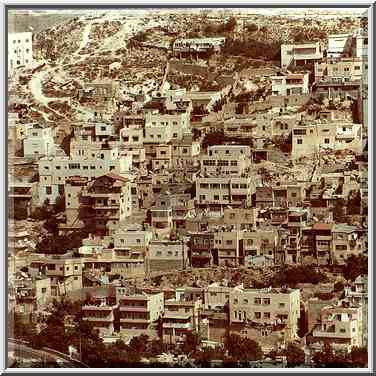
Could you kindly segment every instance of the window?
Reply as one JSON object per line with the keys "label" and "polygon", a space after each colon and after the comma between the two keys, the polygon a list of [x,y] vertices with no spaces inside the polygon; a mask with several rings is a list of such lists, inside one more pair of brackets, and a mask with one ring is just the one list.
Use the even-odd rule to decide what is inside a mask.
{"label": "window", "polygon": [[243,304],[248,304],[248,299],[244,299],[243,302]]}
{"label": "window", "polygon": [[285,303],[281,302],[280,301],[279,306],[280,308],[284,308],[285,307]]}
{"label": "window", "polygon": [[270,312],[264,312],[264,317],[265,319],[269,319],[270,317]]}
{"label": "window", "polygon": [[184,154],[188,153],[188,149],[187,148],[183,148],[183,152]]}
{"label": "window", "polygon": [[345,245],[336,245],[336,250],[341,250],[343,251],[347,250],[347,246]]}
{"label": "window", "polygon": [[232,245],[233,241],[232,243],[232,240],[226,240],[226,245]]}
{"label": "window", "polygon": [[217,293],[213,292],[212,293],[211,291],[210,296],[215,297],[217,296]]}
{"label": "window", "polygon": [[52,193],[52,187],[48,186],[46,188],[46,193],[47,195],[51,195]]}
{"label": "window", "polygon": [[219,195],[214,195],[214,200],[219,200]]}
{"label": "window", "polygon": [[261,298],[255,298],[254,300],[254,304],[258,305],[261,304]]}
{"label": "window", "polygon": [[231,161],[231,166],[237,166],[237,161],[235,160],[236,161]]}
{"label": "window", "polygon": [[355,66],[354,69],[356,70],[360,70],[360,66]]}
{"label": "window", "polygon": [[106,127],[105,126],[101,126],[101,131],[105,131],[106,129]]}
{"label": "window", "polygon": [[345,328],[341,328],[340,331],[340,333],[346,333],[346,329]]}
{"label": "window", "polygon": [[325,137],[324,142],[325,144],[329,144],[330,143],[330,139],[326,138]]}
{"label": "window", "polygon": [[234,304],[238,304],[238,299],[234,299],[234,303],[233,301]]}
{"label": "window", "polygon": [[297,144],[303,144],[303,140],[301,139],[297,139]]}
{"label": "window", "polygon": [[297,197],[297,193],[296,192],[292,192],[291,194],[291,198],[292,197],[296,198]]}
{"label": "window", "polygon": [[205,195],[201,195],[199,196],[201,201],[203,201],[207,198],[206,197]]}
{"label": "window", "polygon": [[260,319],[261,317],[261,312],[255,312],[255,317],[256,319]]}
{"label": "window", "polygon": [[270,305],[270,298],[264,298],[263,300],[263,304],[266,305]]}

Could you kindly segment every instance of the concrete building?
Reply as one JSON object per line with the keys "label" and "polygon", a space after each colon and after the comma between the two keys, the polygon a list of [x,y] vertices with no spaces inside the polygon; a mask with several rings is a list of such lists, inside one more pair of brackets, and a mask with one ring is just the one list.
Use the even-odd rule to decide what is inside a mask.
{"label": "concrete building", "polygon": [[305,156],[311,156],[326,149],[337,150],[342,150],[349,149],[360,152],[362,147],[362,128],[360,124],[354,124],[350,122],[317,122],[304,125],[298,125],[294,127],[292,137],[292,157],[296,159]]}
{"label": "concrete building", "polygon": [[52,299],[51,288],[51,282],[50,278],[43,276],[38,276],[32,277],[23,272],[20,272],[15,275],[11,285],[14,290],[15,298],[15,312],[22,314],[30,314],[45,309]]}
{"label": "concrete building", "polygon": [[363,30],[358,30],[353,33],[335,34],[328,36],[328,41],[327,56],[331,58],[350,57],[363,58],[367,58],[368,54],[368,37]]}
{"label": "concrete building", "polygon": [[313,42],[315,43],[292,44],[281,44],[281,68],[288,68],[289,66],[304,65],[308,63],[313,63],[318,60],[322,59],[323,55],[319,42]]}
{"label": "concrete building", "polygon": [[255,190],[255,181],[249,177],[228,176],[224,175],[223,177],[198,177],[196,180],[196,196],[197,204],[201,207],[206,207],[217,211],[224,207],[229,205],[233,207],[242,207],[250,205],[251,197]]}
{"label": "concrete building", "polygon": [[363,254],[364,250],[363,241],[359,236],[357,227],[355,226],[343,224],[334,224],[332,231],[332,254],[333,262],[340,265],[344,265],[346,263],[346,259],[352,255],[356,255],[357,256]]}
{"label": "concrete building", "polygon": [[163,271],[178,270],[183,270],[187,267],[188,263],[188,247],[181,241],[159,241],[155,240],[150,242],[149,247],[148,253],[146,258],[147,266],[148,273]]}
{"label": "concrete building", "polygon": [[200,324],[200,311],[202,308],[202,304],[201,300],[190,300],[178,296],[174,299],[169,299],[164,301],[163,328],[163,339],[165,343],[171,344],[178,344],[183,342],[186,335],[190,333],[198,332]]}
{"label": "concrete building", "polygon": [[220,230],[214,232],[214,261],[215,265],[223,266],[234,267],[238,266],[244,263],[244,256],[242,248],[242,232],[238,230],[234,230],[231,225],[227,228],[225,227]]}
{"label": "concrete building", "polygon": [[99,158],[95,153],[87,156],[63,157],[48,158],[46,157],[42,158],[38,161],[39,183],[39,201],[41,206],[47,198],[53,204],[59,195],[64,194],[64,190],[65,180],[70,177],[76,176],[85,177],[89,179],[101,176],[107,173],[111,172],[126,176],[130,171],[132,167],[132,161],[131,156],[120,156],[118,149],[111,149],[105,146],[100,149]]}
{"label": "concrete building", "polygon": [[224,215],[223,220],[225,225],[234,225],[236,229],[241,230],[251,230],[256,229],[258,222],[258,209],[254,208],[234,208],[228,207],[223,210]]}
{"label": "concrete building", "polygon": [[211,232],[199,232],[195,233],[189,233],[190,239],[189,244],[189,256],[190,266],[195,267],[207,267],[213,265],[214,261],[213,257],[214,241],[214,234]]}
{"label": "concrete building", "polygon": [[46,157],[50,157],[55,155],[55,147],[52,128],[43,128],[37,124],[32,124],[31,127],[26,128],[25,138],[23,139],[24,153],[24,157],[32,158],[45,156]]}
{"label": "concrete building", "polygon": [[51,297],[58,297],[66,294],[72,291],[83,288],[82,281],[83,260],[79,258],[74,258],[69,255],[43,257],[39,255],[30,258],[30,269],[34,275],[40,274],[50,278],[51,282]]}
{"label": "concrete building", "polygon": [[172,160],[171,158],[172,167],[175,169],[194,167],[198,166],[198,157],[199,159],[201,145],[199,141],[195,141],[190,137],[186,136],[177,141],[173,140],[171,142],[171,154]]}
{"label": "concrete building", "polygon": [[94,179],[81,191],[80,204],[80,218],[86,226],[93,226],[98,234],[108,234],[111,228],[117,227],[118,222],[130,216],[132,212],[131,189],[131,184],[129,180],[119,175],[113,173],[109,173],[100,177]]}
{"label": "concrete building", "polygon": [[219,38],[201,38],[181,39],[177,39],[174,41],[173,50],[175,54],[190,53],[211,52],[209,51],[215,52],[219,52],[223,46],[226,40],[223,36]]}
{"label": "concrete building", "polygon": [[290,341],[297,338],[298,325],[298,321],[300,317],[300,290],[296,289],[282,289],[284,288],[274,289],[270,288],[266,289],[255,289],[245,288],[242,286],[237,286],[230,293],[229,313],[231,325],[235,328],[242,326],[247,323],[262,327],[262,335],[266,335],[276,330],[282,330],[284,339]]}
{"label": "concrete building", "polygon": [[111,305],[109,301],[108,297],[94,297],[92,302],[89,304],[85,304],[82,308],[83,320],[89,322],[93,327],[95,329],[99,331],[99,337],[109,336],[113,335],[115,329],[114,325],[115,319],[115,311],[117,307],[116,305]]}
{"label": "concrete building", "polygon": [[162,317],[164,310],[164,293],[150,294],[140,293],[133,294],[128,292],[126,288],[118,287],[116,293],[116,297],[119,309],[120,332],[130,338],[144,334],[150,335],[156,338],[157,332],[157,321]]}
{"label": "concrete building", "polygon": [[304,95],[309,93],[309,73],[303,73],[305,74],[297,73],[290,73],[282,76],[275,76],[271,77],[272,81],[272,95],[281,95],[285,96],[294,95]]}
{"label": "concrete building", "polygon": [[252,162],[252,154],[249,146],[231,145],[215,145],[208,148],[207,155],[201,157],[201,172],[210,175],[233,175],[237,176],[241,175]]}
{"label": "concrete building", "polygon": [[343,33],[345,34],[336,34],[328,35],[327,57],[332,58],[337,58],[342,57],[347,54],[348,55],[350,55],[352,51],[351,52],[352,40],[352,34],[348,33]]}
{"label": "concrete building", "polygon": [[363,331],[363,323],[362,310],[360,306],[354,306],[345,300],[341,300],[337,306],[327,306],[321,309],[320,318],[320,323],[312,330],[312,335],[307,338],[310,347],[315,348],[320,347],[327,343],[331,344],[336,350],[343,350],[349,352],[353,346],[360,347],[362,346]]}
{"label": "concrete building", "polygon": [[27,66],[33,63],[33,59],[32,40],[33,36],[31,32],[21,32],[17,33],[8,33],[8,75],[12,75],[17,68]]}
{"label": "concrete building", "polygon": [[274,261],[276,248],[278,244],[278,234],[277,230],[272,229],[268,230],[260,230],[255,231],[244,231],[242,235],[242,248],[244,256],[244,263],[246,266],[259,265],[274,265]]}
{"label": "concrete building", "polygon": [[226,281],[222,282],[215,282],[208,285],[204,292],[204,303],[205,309],[212,310],[219,309],[223,309],[224,306],[229,304],[230,298],[230,294],[234,287],[230,287]]}
{"label": "concrete building", "polygon": [[343,79],[348,82],[362,80],[367,81],[368,77],[368,63],[360,58],[343,58],[341,59],[329,59],[319,62],[315,63],[315,81],[319,82],[327,80],[339,79]]}

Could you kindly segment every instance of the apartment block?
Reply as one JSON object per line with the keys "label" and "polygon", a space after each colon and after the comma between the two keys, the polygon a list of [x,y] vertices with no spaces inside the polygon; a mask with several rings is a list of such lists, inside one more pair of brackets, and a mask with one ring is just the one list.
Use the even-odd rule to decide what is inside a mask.
{"label": "apartment block", "polygon": [[25,138],[23,139],[24,153],[24,157],[33,158],[54,156],[56,151],[54,141],[52,128],[44,128],[36,124],[31,124],[33,125],[25,129]]}
{"label": "apartment block", "polygon": [[132,212],[131,189],[131,185],[129,180],[119,175],[109,173],[105,175],[92,180],[81,192],[80,201],[80,218],[86,226],[94,225],[97,232],[106,235],[109,231],[109,226],[115,227],[122,220],[130,216]]}
{"label": "apartment block", "polygon": [[130,156],[125,157],[120,155],[117,149],[112,150],[104,146],[101,151],[99,158],[95,156],[57,157],[51,158],[43,157],[38,162],[39,184],[39,201],[41,206],[47,198],[53,204],[58,196],[64,194],[65,179],[75,176],[85,177],[90,179],[98,177],[110,172],[116,173],[122,175],[126,175],[130,172],[132,165],[132,160]]}
{"label": "apartment block", "polygon": [[32,42],[33,36],[31,32],[21,32],[17,33],[8,33],[8,75],[12,75],[17,68],[26,66],[30,65],[33,61],[33,55]]}
{"label": "apartment block", "polygon": [[148,253],[146,259],[148,272],[151,273],[159,271],[180,270],[185,269],[188,263],[188,248],[184,242],[180,241],[159,241],[155,240],[151,242],[150,241]]}
{"label": "apartment block", "polygon": [[126,288],[118,287],[116,294],[117,302],[119,309],[120,332],[129,337],[137,336],[143,334],[150,334],[155,337],[157,333],[157,322],[162,317],[164,310],[164,294],[162,293],[153,294],[139,293],[132,294],[128,292]]}
{"label": "apartment block", "polygon": [[209,146],[207,155],[201,157],[201,172],[210,175],[241,175],[252,162],[252,154],[249,146],[231,145],[214,145],[216,146]]}
{"label": "apartment block", "polygon": [[345,300],[341,300],[337,306],[327,306],[321,309],[320,316],[320,323],[316,325],[312,332],[312,335],[307,338],[310,347],[315,348],[320,348],[326,343],[330,344],[337,350],[341,350],[349,352],[353,346],[360,347],[362,346],[363,326],[362,309],[358,306],[354,306]]}
{"label": "apartment block", "polygon": [[83,305],[82,310],[83,320],[91,324],[93,328],[99,331],[99,337],[109,336],[113,335],[115,330],[114,321],[115,323],[115,311],[117,307],[116,305],[111,305],[107,297],[94,297],[92,302],[89,304]]}
{"label": "apartment block", "polygon": [[196,196],[197,204],[201,207],[207,207],[213,210],[220,210],[221,208],[229,205],[233,207],[242,207],[250,205],[251,197],[255,190],[254,180],[249,177],[231,177],[226,175],[222,177],[198,177],[196,180]]}
{"label": "apartment block", "polygon": [[319,42],[314,43],[290,44],[289,45],[285,44],[281,44],[281,68],[288,68],[289,66],[304,65],[309,63],[313,63],[318,60],[322,59],[323,55]]}
{"label": "apartment block", "polygon": [[292,340],[297,337],[298,325],[298,321],[300,317],[300,290],[296,289],[282,289],[284,288],[274,289],[270,288],[266,289],[249,289],[239,286],[232,289],[230,293],[230,303],[229,308],[230,322],[234,327],[243,325],[246,323],[254,324],[263,327],[263,335],[267,335],[268,329],[270,333],[276,330],[282,331],[285,340]]}
{"label": "apartment block", "polygon": [[281,95],[285,96],[292,95],[304,95],[309,93],[309,73],[301,74],[296,73],[294,74],[291,73],[283,76],[275,76],[271,77],[272,81],[272,95]]}
{"label": "apartment block", "polygon": [[164,301],[163,328],[163,338],[166,344],[175,344],[182,343],[186,335],[190,333],[198,332],[200,324],[200,310],[202,306],[201,300],[189,300],[182,297],[177,297],[174,299],[169,299]]}

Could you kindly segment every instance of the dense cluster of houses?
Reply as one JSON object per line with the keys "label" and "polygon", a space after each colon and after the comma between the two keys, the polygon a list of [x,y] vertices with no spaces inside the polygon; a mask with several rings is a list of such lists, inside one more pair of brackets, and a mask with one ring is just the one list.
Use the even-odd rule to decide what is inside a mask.
{"label": "dense cluster of houses", "polygon": [[[101,109],[93,113],[91,120],[75,125],[67,154],[56,141],[55,130],[36,123],[24,124],[15,116],[9,121],[8,142],[16,148],[21,141],[24,160],[36,165],[37,179],[32,182],[10,176],[8,196],[29,215],[36,207],[51,206],[61,199],[65,206],[58,225],[58,233],[67,235],[85,228],[93,229],[81,246],[62,255],[43,255],[34,252],[35,246],[26,229],[12,231],[8,246],[10,309],[24,316],[43,311],[54,298],[91,295],[82,309],[84,318],[97,328],[103,338],[110,341],[142,334],[162,338],[172,345],[182,340],[187,332],[196,332],[209,341],[222,342],[226,327],[247,337],[261,339],[264,349],[270,349],[296,339],[304,317],[308,317],[308,331],[304,341],[311,350],[327,342],[345,350],[366,344],[367,276],[361,276],[345,285],[344,296],[334,301],[323,301],[316,297],[303,302],[300,290],[283,287],[257,289],[244,284],[232,285],[225,281],[213,282],[204,287],[182,286],[175,289],[135,287],[129,280],[145,279],[177,271],[188,271],[198,268],[260,268],[303,265],[340,270],[351,255],[367,255],[367,223],[362,208],[367,202],[367,164],[363,157],[367,134],[364,108],[367,68],[367,37],[358,31],[353,34],[329,35],[326,47],[318,43],[281,45],[281,71],[267,76],[270,86],[264,98],[246,105],[241,114],[236,109],[236,84],[217,92],[193,92],[164,85],[149,95],[129,93],[121,106],[117,104],[117,85],[91,84],[77,93],[79,100],[101,101]],[[177,39],[173,47],[176,53],[212,49],[220,51],[225,39]],[[219,131],[223,131],[223,138],[237,137],[238,141],[220,142],[204,146],[204,141]],[[275,155],[278,139],[290,145],[290,151]],[[321,100],[322,107],[315,111],[309,111],[313,101]],[[214,122],[210,116],[214,111],[217,117]],[[360,114],[354,119],[354,107]]]}

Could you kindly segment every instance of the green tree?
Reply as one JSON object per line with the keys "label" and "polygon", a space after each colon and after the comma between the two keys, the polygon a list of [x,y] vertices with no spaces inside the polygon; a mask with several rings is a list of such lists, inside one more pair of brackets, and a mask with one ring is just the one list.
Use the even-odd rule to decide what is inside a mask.
{"label": "green tree", "polygon": [[322,350],[314,354],[312,359],[314,364],[318,368],[344,368],[351,367],[351,363],[348,355],[341,353],[336,353],[333,349],[331,345],[325,344]]}
{"label": "green tree", "polygon": [[248,33],[253,33],[258,30],[258,26],[256,24],[252,23],[247,25],[246,24],[246,29]]}
{"label": "green tree", "polygon": [[344,199],[340,198],[340,199],[335,200],[335,204],[333,208],[333,220],[336,222],[342,223],[346,222],[344,210],[345,210],[346,203]]}
{"label": "green tree", "polygon": [[263,354],[261,348],[257,342],[253,340],[248,338],[244,338],[236,334],[231,334],[226,337],[224,343],[224,348],[227,353],[230,357],[235,359],[238,361],[253,361],[262,359]]}
{"label": "green tree", "polygon": [[65,197],[65,195],[61,194],[63,195],[60,195],[56,198],[54,206],[54,213],[56,214],[62,212],[64,212],[66,208]]}
{"label": "green tree", "polygon": [[52,216],[48,218],[43,225],[43,226],[48,232],[54,236],[57,236],[59,232],[59,224],[55,216]]}
{"label": "green tree", "polygon": [[226,24],[224,26],[224,31],[230,32],[234,31],[235,28],[237,24],[236,18],[232,16],[233,17],[230,17]]}
{"label": "green tree", "polygon": [[140,354],[144,354],[146,351],[149,340],[149,336],[142,334],[142,335],[135,337],[132,338],[129,345],[130,351],[136,353]]}
{"label": "green tree", "polygon": [[353,367],[366,368],[368,365],[368,351],[366,347],[353,347],[350,354],[351,363]]}
{"label": "green tree", "polygon": [[303,349],[293,343],[289,343],[287,347],[286,355],[287,357],[287,363],[289,367],[295,367],[304,364],[305,360],[305,354]]}
{"label": "green tree", "polygon": [[343,276],[348,280],[355,280],[355,278],[361,275],[367,275],[368,273],[368,257],[364,255],[351,255],[351,256],[347,258],[345,266],[343,272]]}
{"label": "green tree", "polygon": [[184,354],[194,354],[197,350],[200,343],[201,342],[198,334],[192,333],[187,333],[187,334],[182,345],[181,349]]}

